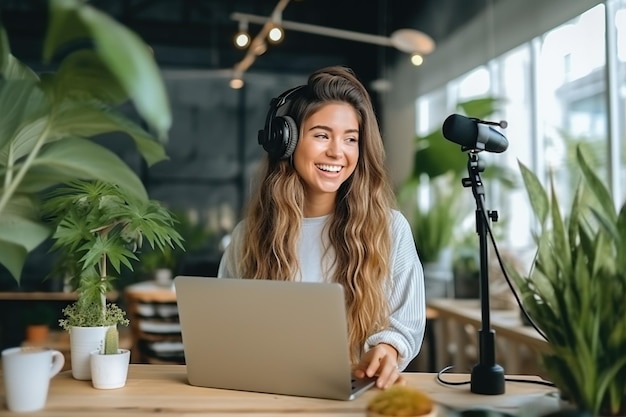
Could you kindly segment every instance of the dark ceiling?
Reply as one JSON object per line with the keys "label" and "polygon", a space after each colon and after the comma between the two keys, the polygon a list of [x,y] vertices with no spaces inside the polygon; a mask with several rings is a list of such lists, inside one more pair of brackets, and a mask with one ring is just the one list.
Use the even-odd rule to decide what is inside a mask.
{"label": "dark ceiling", "polygon": [[[92,0],[91,4],[108,13],[135,31],[154,48],[158,60],[163,67],[217,69],[231,68],[244,57],[245,52],[234,48],[232,41],[239,24],[231,18],[231,13],[238,12],[269,17],[279,0]],[[285,20],[370,34],[386,36],[398,28],[413,28],[426,33],[439,43],[482,9],[489,0],[290,0],[281,16]],[[377,79],[384,64],[405,56],[391,48],[353,41],[300,32],[287,31],[285,41],[279,45],[270,47],[265,54],[257,58],[249,71],[265,71],[291,73],[307,73],[324,65],[341,64],[350,66],[366,81]],[[14,54],[24,61],[37,60],[41,52],[41,40],[45,26],[47,9],[45,0],[0,0],[0,9],[2,21],[8,32]],[[260,25],[250,24],[249,29],[253,36],[261,29]]]}

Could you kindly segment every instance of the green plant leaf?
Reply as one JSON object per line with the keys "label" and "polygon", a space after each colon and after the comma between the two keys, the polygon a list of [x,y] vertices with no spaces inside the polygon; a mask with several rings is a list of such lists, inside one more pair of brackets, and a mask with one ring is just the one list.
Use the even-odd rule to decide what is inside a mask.
{"label": "green plant leaf", "polygon": [[19,284],[22,271],[28,252],[22,245],[17,245],[13,243],[0,240],[0,262],[9,272]]}
{"label": "green plant leaf", "polygon": [[43,54],[44,63],[50,63],[56,53],[69,46],[74,46],[89,39],[89,32],[84,24],[78,17],[78,10],[86,2],[83,0],[50,0],[49,5],[49,21],[46,35],[44,39]]}
{"label": "green plant leaf", "polygon": [[141,181],[137,176],[119,157],[109,150],[89,140],[67,138],[67,139],[49,144],[33,163],[32,167],[26,175],[19,189],[24,191],[43,190],[52,185],[75,178],[92,179],[97,179],[114,184],[118,184],[130,193],[138,198],[147,199],[147,192]]}
{"label": "green plant leaf", "polygon": [[535,174],[525,165],[520,161],[518,159],[518,164],[525,186],[533,212],[542,226],[545,225],[549,208],[549,201],[547,193]]}
{"label": "green plant leaf", "polygon": [[152,53],[139,37],[134,33],[105,14],[89,6],[82,6],[78,11],[82,23],[87,27],[94,39],[96,50],[110,70],[119,80],[131,98],[139,113],[156,132],[159,138],[165,140],[172,123],[169,103],[164,85]]}
{"label": "green plant leaf", "polygon": [[127,101],[129,97],[118,81],[93,50],[81,49],[69,55],[63,60],[55,73],[44,76],[41,81],[45,81],[45,87],[54,98],[54,103],[60,103],[67,100],[82,102],[89,102],[94,100],[113,106],[117,106]]}
{"label": "green plant leaf", "polygon": [[501,105],[504,101],[503,99],[494,97],[482,97],[484,98],[479,98],[465,101],[458,104],[457,107],[462,110],[463,113],[469,115],[476,118],[483,119],[488,117],[494,113]]}
{"label": "green plant leaf", "polygon": [[[49,110],[49,106],[44,94],[35,82],[27,80],[0,80],[0,114],[2,114],[2,123],[0,123],[0,151],[3,152],[0,164],[7,166],[8,157],[6,147],[10,142],[14,141],[19,132],[24,129],[28,129],[30,123],[39,119]],[[13,148],[20,146],[22,141],[33,139],[22,137],[19,142],[13,144]]]}
{"label": "green plant leaf", "polygon": [[611,223],[615,223],[617,219],[617,216],[613,200],[608,189],[591,168],[588,164],[582,152],[580,147],[578,147],[576,153],[577,158],[583,177],[588,184],[589,188],[596,197],[605,215]]}
{"label": "green plant leaf", "polygon": [[458,145],[446,140],[439,129],[423,137],[416,138],[416,151],[414,155],[413,170],[413,177],[419,179],[423,173],[432,179],[453,171],[459,177],[466,168],[467,156]]}
{"label": "green plant leaf", "polygon": [[30,252],[38,246],[50,235],[51,231],[48,227],[39,223],[38,212],[33,201],[25,196],[16,196],[11,200],[0,218],[0,240],[20,245]]}
{"label": "green plant leaf", "polygon": [[163,145],[157,141],[149,134],[139,126],[117,111],[112,109],[105,109],[91,103],[72,102],[61,105],[57,112],[51,131],[51,138],[56,139],[62,139],[68,136],[75,136],[87,138],[107,133],[118,132],[125,133],[133,139],[138,150],[149,166],[161,161],[167,159]]}

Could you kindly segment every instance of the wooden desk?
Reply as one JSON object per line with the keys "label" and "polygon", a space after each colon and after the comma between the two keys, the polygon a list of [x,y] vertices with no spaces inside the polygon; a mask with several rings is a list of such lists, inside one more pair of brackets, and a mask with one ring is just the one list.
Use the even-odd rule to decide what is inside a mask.
{"label": "wooden desk", "polygon": [[[439,370],[448,365],[454,365],[456,372],[468,372],[475,363],[476,356],[467,350],[476,350],[478,331],[482,326],[480,300],[474,299],[432,299],[427,301],[428,307],[437,313],[436,343],[437,347],[437,361]],[[541,374],[541,369],[537,366],[540,353],[549,351],[549,345],[535,329],[522,324],[519,310],[498,310],[492,309],[490,313],[491,327],[495,332],[496,336],[497,352],[496,362],[504,367],[506,373],[515,374],[520,372]],[[527,367],[529,361],[532,368]]]}
{"label": "wooden desk", "polygon": [[[126,386],[115,390],[99,390],[92,388],[90,381],[79,381],[72,378],[70,372],[63,372],[52,379],[46,406],[43,411],[28,414],[35,416],[88,416],[93,417],[134,416],[157,413],[161,416],[219,415],[226,416],[261,416],[296,415],[336,417],[364,417],[367,402],[379,391],[374,388],[353,401],[340,401],[195,387],[188,384],[185,365],[158,365],[132,364]],[[487,396],[469,393],[469,387],[448,387],[437,383],[434,374],[420,373],[407,373],[406,376],[410,384],[425,391],[441,404],[460,408],[489,407],[511,412],[521,409],[544,410],[554,411],[558,407],[554,389],[539,385],[516,382],[507,382],[505,395]],[[469,375],[446,375],[447,379],[466,380]],[[23,415],[16,413],[9,413],[4,409],[2,415]],[[4,387],[0,390],[4,394]]]}

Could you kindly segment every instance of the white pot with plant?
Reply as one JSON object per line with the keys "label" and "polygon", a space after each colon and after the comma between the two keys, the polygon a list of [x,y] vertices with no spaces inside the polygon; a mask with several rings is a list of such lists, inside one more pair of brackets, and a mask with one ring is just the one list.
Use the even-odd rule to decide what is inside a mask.
{"label": "white pot with plant", "polygon": [[[60,320],[60,326],[70,332],[72,372],[76,379],[90,379],[89,354],[101,346],[107,327],[129,324],[126,313],[115,304],[107,301],[107,295],[114,289],[113,282],[116,278],[110,271],[120,274],[123,266],[133,271],[132,261],[138,261],[136,254],[146,242],[155,250],[162,250],[167,247],[182,247],[182,239],[174,226],[176,221],[170,212],[157,201],[138,198],[118,186],[98,181],[74,181],[52,191],[44,200],[43,213],[54,229],[53,240],[53,249],[60,253],[58,262],[68,268],[65,272],[73,276],[72,281],[77,283],[78,300],[63,309],[64,319]],[[76,342],[76,336],[87,334],[92,338],[90,342],[84,341]]]}
{"label": "white pot with plant", "polygon": [[90,360],[91,378],[93,387],[99,389],[116,389],[125,386],[127,378],[130,361],[130,349],[119,349],[119,332],[115,326],[110,326],[106,331],[105,337],[101,348],[90,353]]}

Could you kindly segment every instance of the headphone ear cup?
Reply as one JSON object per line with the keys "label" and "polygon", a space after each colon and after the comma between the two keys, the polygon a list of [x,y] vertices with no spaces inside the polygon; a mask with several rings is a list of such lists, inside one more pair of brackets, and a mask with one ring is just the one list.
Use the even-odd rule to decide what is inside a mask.
{"label": "headphone ear cup", "polygon": [[283,155],[282,153],[281,159],[286,159],[290,157],[294,152],[298,142],[298,138],[299,134],[297,125],[293,118],[289,116],[283,116],[279,118],[281,118],[283,123],[285,127],[284,131],[286,135],[284,142],[285,145]]}

